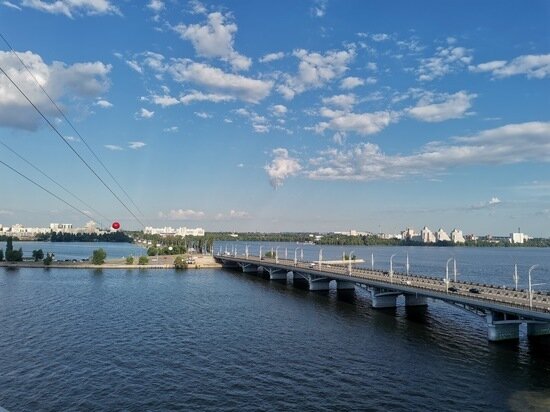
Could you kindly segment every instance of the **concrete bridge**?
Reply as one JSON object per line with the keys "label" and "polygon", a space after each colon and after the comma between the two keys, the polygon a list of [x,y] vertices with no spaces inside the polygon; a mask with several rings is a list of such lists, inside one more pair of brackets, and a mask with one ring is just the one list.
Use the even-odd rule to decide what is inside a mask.
{"label": "concrete bridge", "polygon": [[406,306],[424,306],[428,304],[427,298],[437,299],[477,314],[485,319],[488,329],[487,336],[490,341],[519,339],[519,324],[527,323],[527,335],[532,336],[550,335],[550,294],[517,291],[509,288],[432,277],[374,270],[351,267],[351,261],[348,265],[328,264],[321,261],[309,262],[287,259],[261,257],[249,255],[244,256],[225,254],[218,254],[213,258],[224,267],[236,269],[249,273],[265,272],[271,280],[287,280],[287,274],[291,273],[296,286],[301,285],[313,291],[328,290],[330,281],[335,281],[337,290],[349,289],[353,290],[356,285],[362,285],[370,292],[373,308],[395,308],[397,296],[404,295]]}

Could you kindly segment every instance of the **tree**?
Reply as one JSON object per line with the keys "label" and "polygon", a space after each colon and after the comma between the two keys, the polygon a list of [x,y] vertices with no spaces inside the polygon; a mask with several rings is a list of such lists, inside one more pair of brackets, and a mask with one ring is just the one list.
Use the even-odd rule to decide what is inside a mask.
{"label": "tree", "polygon": [[8,237],[6,241],[6,256],[9,252],[13,251],[13,237]]}
{"label": "tree", "polygon": [[52,263],[53,259],[53,254],[47,253],[46,257],[43,260],[43,264],[47,266],[48,266]]}
{"label": "tree", "polygon": [[177,256],[174,262],[174,266],[176,270],[178,270],[187,269],[188,267],[186,260],[181,256]]}
{"label": "tree", "polygon": [[269,251],[267,252],[263,255],[267,258],[275,258],[275,252]]}
{"label": "tree", "polygon": [[35,262],[37,262],[40,260],[44,259],[44,254],[42,249],[37,249],[39,250],[33,250],[32,253],[32,257],[33,257]]}
{"label": "tree", "polygon": [[146,256],[140,256],[138,262],[139,265],[147,265],[149,261],[148,257]]}
{"label": "tree", "polygon": [[102,265],[105,261],[106,255],[107,257],[105,250],[101,248],[93,251],[92,257],[91,260],[94,265]]}
{"label": "tree", "polygon": [[127,256],[126,259],[126,263],[127,265],[131,265],[134,264],[134,257],[132,256]]}
{"label": "tree", "polygon": [[1,248],[0,250],[0,261],[1,263],[4,259],[4,252]]}

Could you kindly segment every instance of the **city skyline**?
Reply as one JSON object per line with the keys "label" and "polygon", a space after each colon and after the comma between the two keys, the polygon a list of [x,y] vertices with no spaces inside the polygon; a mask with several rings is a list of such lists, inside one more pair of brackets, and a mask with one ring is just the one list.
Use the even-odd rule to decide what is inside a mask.
{"label": "city skyline", "polygon": [[[118,2],[24,1],[0,1],[1,32],[139,206],[146,226],[200,226],[209,231],[306,231],[324,232],[353,229],[396,233],[406,227],[461,228],[464,233],[509,234],[519,228],[533,237],[550,236],[550,97],[550,7],[547,2],[465,2],[459,4],[424,3],[345,2],[325,1],[258,3],[179,1]],[[130,229],[141,229],[135,220],[60,141],[0,73],[0,140],[59,181],[104,215]],[[20,223],[30,226],[46,221],[71,221],[80,226],[88,220],[0,165],[3,188],[0,222],[6,226]],[[59,116],[5,44],[0,42],[0,64],[84,157],[97,167],[82,142]],[[17,157],[0,147],[1,159],[76,204]]]}

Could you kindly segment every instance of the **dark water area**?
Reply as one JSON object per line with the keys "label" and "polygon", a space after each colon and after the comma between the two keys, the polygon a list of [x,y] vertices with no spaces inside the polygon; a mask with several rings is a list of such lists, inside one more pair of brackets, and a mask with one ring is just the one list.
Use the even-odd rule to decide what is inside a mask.
{"label": "dark water area", "polygon": [[0,406],[12,411],[83,411],[266,410],[335,411],[358,410],[427,411],[546,410],[550,404],[550,340],[527,340],[524,330],[520,341],[508,344],[488,343],[483,319],[440,302],[429,302],[428,309],[373,310],[365,291],[357,287],[354,292],[311,292],[294,288],[291,283],[268,281],[258,276],[223,270],[193,270],[181,272],[170,270],[138,270],[0,269]]}

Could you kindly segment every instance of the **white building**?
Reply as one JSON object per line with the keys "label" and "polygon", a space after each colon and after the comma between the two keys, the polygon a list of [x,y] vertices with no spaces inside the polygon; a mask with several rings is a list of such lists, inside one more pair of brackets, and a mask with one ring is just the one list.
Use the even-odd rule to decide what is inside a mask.
{"label": "white building", "polygon": [[423,243],[435,243],[436,241],[436,237],[432,231],[426,226],[421,230],[421,236],[420,236]]}
{"label": "white building", "polygon": [[444,241],[451,241],[451,240],[448,234],[441,228],[435,233],[437,241],[441,242]]}
{"label": "white building", "polygon": [[73,225],[68,223],[50,223],[50,229],[52,232],[73,233]]}
{"label": "white building", "polygon": [[457,243],[465,243],[465,240],[462,231],[455,228],[451,233],[451,238],[452,242]]}
{"label": "white building", "polygon": [[161,236],[179,236],[183,237],[190,236],[204,236],[205,232],[203,228],[190,228],[182,227],[175,229],[171,227],[157,228],[149,227],[145,227],[143,234],[157,234]]}
{"label": "white building", "polygon": [[526,241],[529,240],[529,236],[521,232],[515,232],[510,234],[510,242],[514,244],[522,244]]}

